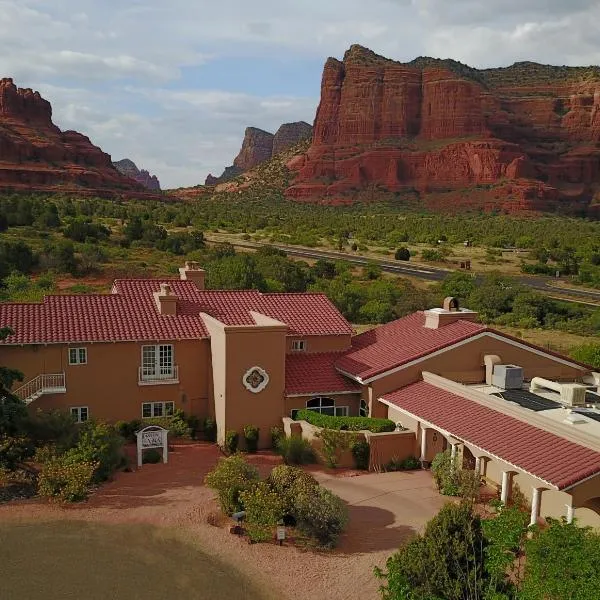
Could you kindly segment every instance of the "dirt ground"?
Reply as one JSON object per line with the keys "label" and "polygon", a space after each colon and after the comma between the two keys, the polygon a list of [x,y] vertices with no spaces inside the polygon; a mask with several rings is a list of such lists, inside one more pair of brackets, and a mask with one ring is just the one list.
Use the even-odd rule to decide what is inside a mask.
{"label": "dirt ground", "polygon": [[[169,464],[144,465],[141,469],[117,474],[114,480],[102,486],[85,503],[63,506],[35,499],[0,505],[0,522],[18,522],[72,520],[130,524],[139,523],[168,528],[182,539],[236,568],[270,596],[292,600],[327,598],[334,600],[365,600],[378,598],[378,582],[373,576],[373,566],[383,566],[389,555],[416,532],[437,512],[444,502],[435,490],[429,473],[422,471],[357,475],[351,471],[327,471],[313,467],[311,471],[321,483],[342,497],[349,505],[350,523],[336,551],[319,552],[272,544],[251,545],[228,531],[228,520],[219,517],[212,491],[201,483],[221,454],[216,446],[205,443],[176,445],[169,455]],[[260,453],[249,458],[265,476],[280,458],[269,453]]]}

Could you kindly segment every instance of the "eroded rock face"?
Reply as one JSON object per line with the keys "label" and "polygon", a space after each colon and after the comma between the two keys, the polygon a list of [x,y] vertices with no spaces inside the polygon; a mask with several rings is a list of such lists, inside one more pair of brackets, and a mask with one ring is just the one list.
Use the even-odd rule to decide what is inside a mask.
{"label": "eroded rock face", "polygon": [[263,162],[271,158],[273,147],[273,141],[274,135],[270,133],[260,129],[252,127],[246,127],[244,138],[240,152],[234,160],[232,164],[242,171],[246,171]]}
{"label": "eroded rock face", "polygon": [[146,188],[153,191],[160,191],[160,183],[158,179],[155,175],[151,175],[146,169],[139,170],[135,163],[129,159],[123,159],[113,163],[114,167],[121,173],[141,184]]}
{"label": "eroded rock face", "polygon": [[75,192],[82,194],[110,196],[125,194],[132,196],[145,197],[146,193],[142,186],[119,173],[113,166],[110,156],[92,144],[88,137],[74,131],[62,131],[52,123],[52,109],[50,103],[43,99],[37,91],[17,88],[11,78],[0,79],[0,189]]}
{"label": "eroded rock face", "polygon": [[579,209],[589,201],[600,186],[600,149],[596,147],[600,139],[600,68],[553,67],[534,63],[518,63],[509,68],[477,70],[460,63],[420,57],[409,63],[400,63],[387,59],[359,46],[352,46],[341,61],[330,58],[325,64],[311,147],[306,154],[289,162],[287,166],[297,174],[294,183],[285,194],[295,200],[338,202],[373,184],[393,193],[411,188],[424,193],[443,190],[457,190],[471,186],[501,186],[508,180],[515,182],[505,201],[508,210],[520,210],[529,205],[539,208],[547,200],[548,207],[564,201],[573,203]]}
{"label": "eroded rock face", "polygon": [[272,154],[269,158],[278,154],[297,144],[299,142],[312,136],[312,126],[304,121],[300,121],[298,122],[288,123],[281,125],[275,134],[273,139],[272,150]]}

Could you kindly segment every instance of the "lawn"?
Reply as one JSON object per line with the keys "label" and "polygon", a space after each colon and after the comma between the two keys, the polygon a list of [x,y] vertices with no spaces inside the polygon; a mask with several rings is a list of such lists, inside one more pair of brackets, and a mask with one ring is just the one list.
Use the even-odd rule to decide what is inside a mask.
{"label": "lawn", "polygon": [[204,553],[195,546],[179,540],[167,530],[161,530],[145,525],[113,525],[75,521],[29,523],[0,523],[0,597],[4,600],[54,600],[83,599],[87,600],[126,599],[162,600],[166,598],[248,600],[262,600],[267,598],[255,585],[231,567]]}

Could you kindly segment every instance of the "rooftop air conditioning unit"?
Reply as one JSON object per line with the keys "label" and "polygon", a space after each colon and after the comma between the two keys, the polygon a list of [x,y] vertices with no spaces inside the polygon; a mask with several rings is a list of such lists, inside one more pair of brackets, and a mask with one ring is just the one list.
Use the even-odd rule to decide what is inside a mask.
{"label": "rooftop air conditioning unit", "polygon": [[561,385],[560,393],[561,401],[570,406],[585,406],[586,402],[586,394],[587,390],[585,386],[574,383],[566,383]]}
{"label": "rooftop air conditioning unit", "polygon": [[514,389],[522,389],[523,385],[523,369],[522,367],[510,364],[496,364],[494,367],[492,377],[492,385],[499,388],[507,390]]}

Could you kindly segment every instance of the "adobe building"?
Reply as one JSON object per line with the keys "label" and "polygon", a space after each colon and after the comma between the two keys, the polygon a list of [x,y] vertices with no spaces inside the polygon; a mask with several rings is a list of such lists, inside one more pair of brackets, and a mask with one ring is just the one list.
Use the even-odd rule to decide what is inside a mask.
{"label": "adobe building", "polygon": [[115,280],[111,295],[47,296],[42,303],[0,303],[0,327],[8,326],[15,332],[0,344],[0,364],[22,371],[25,381],[13,391],[33,409],[65,409],[81,422],[91,418],[111,421],[170,416],[177,409],[200,417],[211,416],[216,419],[218,441],[223,443],[226,431],[253,425],[260,428],[260,448],[270,445],[270,429],[305,407],[330,415],[388,417],[397,423],[404,435],[388,434],[388,455],[403,458],[412,453],[427,465],[437,453],[449,447],[465,466],[476,470],[508,500],[516,484],[530,501],[532,523],[542,516],[577,518],[579,523],[600,526],[600,376],[588,366],[479,324],[476,313],[459,307],[455,299],[447,299],[443,307],[413,314],[354,337],[352,327],[323,294],[264,294],[254,290],[238,291],[204,290],[204,271],[195,263],[186,263],[177,280],[155,279]]}

